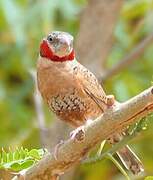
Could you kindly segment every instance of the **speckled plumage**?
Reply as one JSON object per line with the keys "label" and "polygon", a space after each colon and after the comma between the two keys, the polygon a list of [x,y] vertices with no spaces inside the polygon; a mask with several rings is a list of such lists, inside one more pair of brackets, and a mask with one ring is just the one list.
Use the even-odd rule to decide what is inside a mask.
{"label": "speckled plumage", "polygon": [[40,57],[38,61],[37,70],[38,68],[38,86],[41,93],[51,110],[56,113],[59,118],[67,122],[76,127],[84,124],[86,120],[90,119],[94,119],[98,117],[107,107],[107,98],[101,86],[98,82],[95,76],[88,70],[78,62],[76,60],[63,62],[53,62]]}

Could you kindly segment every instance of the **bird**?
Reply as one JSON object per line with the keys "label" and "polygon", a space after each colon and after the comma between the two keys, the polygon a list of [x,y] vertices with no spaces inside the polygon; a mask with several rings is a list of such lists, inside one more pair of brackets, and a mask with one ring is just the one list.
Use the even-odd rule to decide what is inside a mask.
{"label": "bird", "polygon": [[[73,36],[67,32],[57,31],[52,31],[45,37],[44,37],[40,43],[39,56],[37,63],[37,78],[38,88],[42,97],[47,104],[49,108],[60,120],[64,121],[72,126],[77,129],[87,123],[87,122],[95,119],[104,113],[113,103],[113,98],[106,95],[101,84],[98,81],[95,75],[89,70],[78,62],[76,58],[75,51],[73,45]],[[138,174],[144,171],[143,165],[139,159],[133,151],[127,145],[116,151],[119,157],[124,166],[134,174]],[[119,142],[123,138],[123,134],[118,133],[107,141],[113,144]]]}

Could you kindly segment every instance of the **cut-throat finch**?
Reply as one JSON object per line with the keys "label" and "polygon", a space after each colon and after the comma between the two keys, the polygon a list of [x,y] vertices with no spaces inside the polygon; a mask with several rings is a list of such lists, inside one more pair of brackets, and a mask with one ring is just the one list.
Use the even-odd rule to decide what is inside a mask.
{"label": "cut-throat finch", "polygon": [[[91,72],[78,62],[75,56],[75,52],[73,48],[73,36],[66,32],[54,31],[49,34],[44,38],[40,44],[40,52],[37,64],[37,75],[38,87],[41,94],[44,100],[48,105],[48,106],[61,120],[66,122],[75,127],[82,127],[87,121],[95,119],[105,112],[106,109],[111,106],[113,101],[110,100],[110,96],[106,96],[105,92],[92,72]],[[116,152],[118,155],[124,166],[134,174],[137,174],[143,171],[143,166],[138,158],[127,145]],[[111,144],[118,142],[123,138],[123,134],[117,134],[108,140]]]}

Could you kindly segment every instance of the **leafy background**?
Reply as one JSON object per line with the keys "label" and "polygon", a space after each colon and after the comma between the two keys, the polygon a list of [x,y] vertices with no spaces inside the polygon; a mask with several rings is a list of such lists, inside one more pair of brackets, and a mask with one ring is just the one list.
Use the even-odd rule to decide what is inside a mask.
{"label": "leafy background", "polygon": [[[32,0],[0,0],[0,124],[0,146],[5,148],[23,146],[30,149],[35,148],[40,148],[40,143],[39,132],[36,119],[36,114],[33,100],[34,84],[29,72],[30,69],[36,67],[36,62],[38,54],[39,43],[43,36],[49,32],[56,29],[58,30],[67,31],[76,36],[79,28],[80,14],[82,10],[87,4],[87,0],[52,0],[48,1]],[[121,58],[126,56],[141,40],[153,32],[153,0],[127,0],[124,3],[119,20],[118,21],[114,33],[115,38],[112,49],[107,61],[107,66],[111,67],[118,62]],[[114,94],[119,101],[124,101],[135,95],[151,85],[153,73],[153,45],[151,45],[145,50],[144,54],[131,65],[117,75],[105,82],[104,86],[108,94]],[[147,175],[153,175],[153,126],[152,117],[149,118],[147,131],[140,132],[142,133],[134,139],[130,143],[133,148],[141,158],[145,167]],[[75,179],[91,180],[110,179],[123,179],[123,178],[115,166],[110,161],[106,160],[96,164],[87,166],[82,165],[79,169]],[[47,121],[53,120],[48,116]]]}

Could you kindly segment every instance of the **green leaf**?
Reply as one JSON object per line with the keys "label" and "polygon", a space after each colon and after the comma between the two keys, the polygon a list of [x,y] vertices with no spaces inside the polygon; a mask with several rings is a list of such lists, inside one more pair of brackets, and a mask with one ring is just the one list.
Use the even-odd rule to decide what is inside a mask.
{"label": "green leaf", "polygon": [[14,160],[18,160],[20,158],[20,154],[19,154],[18,150],[13,153],[13,158]]}
{"label": "green leaf", "polygon": [[46,149],[39,149],[37,150],[41,158],[45,155],[43,154],[45,154],[49,151]]}
{"label": "green leaf", "polygon": [[20,163],[14,162],[16,163],[11,164],[10,168],[15,171],[19,171],[22,170]]}
{"label": "green leaf", "polygon": [[19,151],[20,151],[20,158],[24,159],[26,156],[26,152],[23,148],[22,146]]}
{"label": "green leaf", "polygon": [[7,154],[3,148],[2,149],[2,153],[1,154],[2,158],[2,162],[7,162]]}
{"label": "green leaf", "polygon": [[8,159],[8,163],[9,162],[13,161],[13,152],[9,152],[7,155]]}
{"label": "green leaf", "polygon": [[36,159],[40,159],[41,158],[38,151],[39,150],[33,149],[29,152],[29,156],[30,156]]}
{"label": "green leaf", "polygon": [[35,162],[34,160],[28,160],[26,161],[21,164],[21,168],[24,169],[26,169],[33,165]]}
{"label": "green leaf", "polygon": [[1,169],[11,169],[11,167],[14,163],[18,163],[16,162],[12,162],[14,161],[6,163],[1,164]]}

